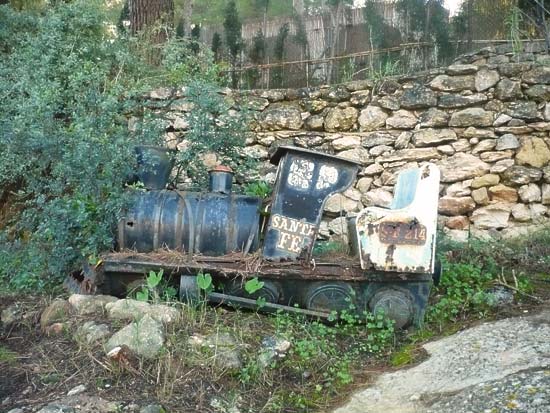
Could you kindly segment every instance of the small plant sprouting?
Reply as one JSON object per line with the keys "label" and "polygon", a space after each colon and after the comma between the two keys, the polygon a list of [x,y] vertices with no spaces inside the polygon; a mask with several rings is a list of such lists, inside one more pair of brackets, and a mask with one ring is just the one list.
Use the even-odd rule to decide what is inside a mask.
{"label": "small plant sprouting", "polygon": [[147,302],[151,297],[154,301],[158,301],[160,297],[158,293],[157,288],[162,280],[163,276],[163,271],[162,269],[157,273],[151,270],[146,278],[146,284],[142,286],[142,289],[136,293],[136,300]]}
{"label": "small plant sprouting", "polygon": [[249,294],[251,295],[258,291],[262,289],[264,285],[264,281],[258,281],[260,280],[256,277],[253,278],[248,280],[244,285],[245,291]]}
{"label": "small plant sprouting", "polygon": [[197,275],[196,281],[197,279],[197,284],[200,290],[204,292],[206,294],[212,292],[214,288],[213,284],[212,277],[209,273],[202,273],[202,272]]}

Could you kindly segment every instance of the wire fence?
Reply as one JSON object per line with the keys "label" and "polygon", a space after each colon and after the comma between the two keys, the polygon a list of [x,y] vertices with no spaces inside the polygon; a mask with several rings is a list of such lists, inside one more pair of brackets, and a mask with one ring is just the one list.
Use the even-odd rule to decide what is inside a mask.
{"label": "wire fence", "polygon": [[309,87],[322,85],[343,83],[355,80],[372,79],[377,79],[389,76],[410,74],[429,69],[448,65],[462,54],[478,50],[488,46],[511,43],[507,40],[459,40],[451,43],[452,50],[445,50],[445,58],[435,44],[426,42],[408,43],[384,49],[371,50],[328,58],[289,61],[255,65],[244,65],[224,72],[233,79],[240,89],[264,89]]}

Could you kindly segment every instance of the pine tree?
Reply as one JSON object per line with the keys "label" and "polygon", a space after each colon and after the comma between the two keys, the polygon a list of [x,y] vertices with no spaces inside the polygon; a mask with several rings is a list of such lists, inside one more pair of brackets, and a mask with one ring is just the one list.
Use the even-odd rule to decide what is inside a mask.
{"label": "pine tree", "polygon": [[250,50],[249,55],[250,61],[256,64],[260,64],[264,63],[265,58],[266,54],[266,43],[264,35],[260,28],[255,35],[252,41],[252,46]]}
{"label": "pine tree", "polygon": [[211,49],[213,53],[214,57],[215,62],[219,61],[221,50],[222,44],[222,40],[220,34],[216,31],[213,36],[212,41]]}
{"label": "pine tree", "polygon": [[235,1],[231,0],[227,5],[225,12],[225,16],[223,25],[225,32],[226,45],[228,49],[230,57],[230,61],[232,69],[232,87],[236,89],[238,81],[235,69],[237,64],[237,59],[242,48],[242,38],[241,40],[242,27]]}

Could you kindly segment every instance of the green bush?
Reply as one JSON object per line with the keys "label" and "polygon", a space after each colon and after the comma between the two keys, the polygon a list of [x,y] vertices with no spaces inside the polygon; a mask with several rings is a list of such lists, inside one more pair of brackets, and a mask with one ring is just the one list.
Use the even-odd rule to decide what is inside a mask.
{"label": "green bush", "polygon": [[[234,114],[230,124],[216,124],[215,117],[227,109],[229,103],[217,93],[218,70],[208,51],[191,52],[185,40],[172,39],[158,52],[162,57],[160,66],[151,65],[146,58],[151,48],[142,38],[128,37],[126,33],[112,33],[103,1],[75,1],[71,2],[54,2],[39,11],[16,11],[8,6],[0,6],[0,188],[0,208],[10,214],[0,214],[0,282],[6,282],[12,287],[32,289],[58,283],[60,278],[84,259],[112,247],[114,227],[126,204],[125,180],[135,166],[133,147],[137,144],[161,144],[164,128],[162,108],[152,109],[154,104],[146,99],[150,90],[162,86],[171,87],[189,85],[192,100],[198,105],[200,115],[190,119],[191,136],[198,140],[207,140],[206,144],[192,145],[180,161],[180,169],[198,169],[199,153],[207,146],[223,152],[221,141],[230,135],[236,147],[240,143],[236,131],[245,129],[241,115]],[[141,119],[135,131],[129,132],[127,123],[131,115]],[[197,132],[207,124],[209,135],[201,135]],[[241,159],[234,149],[229,149],[229,157]]]}

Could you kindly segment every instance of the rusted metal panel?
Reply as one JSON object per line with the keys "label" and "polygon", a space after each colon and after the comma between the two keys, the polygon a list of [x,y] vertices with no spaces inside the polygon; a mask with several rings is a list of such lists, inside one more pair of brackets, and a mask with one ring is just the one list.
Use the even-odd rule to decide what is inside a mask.
{"label": "rusted metal panel", "polygon": [[399,175],[392,209],[373,207],[366,208],[359,213],[356,220],[357,237],[359,243],[361,266],[364,270],[374,269],[381,271],[388,271],[418,273],[433,273],[434,265],[435,244],[440,173],[438,168],[432,164],[426,164],[419,169],[405,171]]}
{"label": "rusted metal panel", "polygon": [[346,190],[354,181],[359,167],[358,163],[342,158],[321,153],[293,147],[280,147],[271,159],[271,163],[278,164],[277,181],[274,190],[274,197],[264,243],[263,254],[264,258],[275,261],[294,260],[302,257],[308,262],[318,230],[325,201],[330,195]]}

